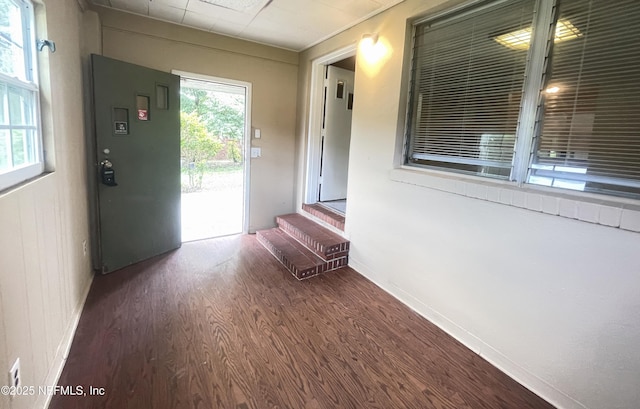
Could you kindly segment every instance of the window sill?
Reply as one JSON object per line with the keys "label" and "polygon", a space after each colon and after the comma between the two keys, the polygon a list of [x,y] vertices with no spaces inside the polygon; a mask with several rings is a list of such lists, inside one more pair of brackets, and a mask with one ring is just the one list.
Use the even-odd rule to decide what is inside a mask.
{"label": "window sill", "polygon": [[55,173],[52,171],[43,171],[43,172],[33,177],[16,184],[12,186],[10,186],[3,190],[0,190],[0,199],[15,193],[20,190],[29,187],[35,183],[37,183]]}
{"label": "window sill", "polygon": [[402,166],[391,170],[389,175],[392,181],[419,186],[467,197],[525,209],[535,212],[558,216],[635,232],[640,232],[640,202],[636,200],[569,191],[533,185],[518,186],[512,182],[484,178],[480,177],[454,174],[446,172]]}

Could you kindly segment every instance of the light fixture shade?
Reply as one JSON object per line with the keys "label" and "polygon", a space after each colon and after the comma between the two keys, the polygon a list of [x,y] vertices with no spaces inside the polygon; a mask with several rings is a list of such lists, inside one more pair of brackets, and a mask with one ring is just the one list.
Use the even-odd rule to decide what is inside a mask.
{"label": "light fixture shade", "polygon": [[373,33],[371,34],[364,34],[359,46],[360,50],[360,54],[363,58],[363,61],[366,61],[366,65],[370,67],[376,66],[387,58],[388,58],[388,48],[385,41],[381,41],[377,33]]}
{"label": "light fixture shade", "polygon": [[[514,50],[527,50],[531,41],[532,27],[528,27],[523,29],[511,32],[494,37],[495,41],[504,46]],[[554,39],[554,43],[557,43],[581,37],[584,35],[568,20],[562,19],[557,21]]]}
{"label": "light fixture shade", "polygon": [[371,33],[369,34],[364,34],[362,37],[362,43],[365,44],[375,45],[378,41],[379,37],[377,33]]}

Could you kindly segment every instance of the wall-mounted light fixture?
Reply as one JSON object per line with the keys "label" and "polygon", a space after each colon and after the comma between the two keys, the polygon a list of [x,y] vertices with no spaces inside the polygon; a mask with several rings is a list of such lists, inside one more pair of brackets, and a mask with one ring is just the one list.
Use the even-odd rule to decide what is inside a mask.
{"label": "wall-mounted light fixture", "polygon": [[369,65],[374,65],[380,63],[387,54],[388,49],[377,33],[372,33],[370,34],[364,34],[360,42],[360,50],[362,55]]}
{"label": "wall-mounted light fixture", "polygon": [[370,33],[372,34],[364,34],[362,37],[360,46],[364,48],[374,47],[378,42],[379,38],[378,34],[374,33]]}
{"label": "wall-mounted light fixture", "polygon": [[358,66],[365,72],[367,76],[372,78],[376,76],[384,66],[386,61],[391,57],[393,49],[388,41],[377,33],[367,33],[363,34],[359,43],[358,62]]}

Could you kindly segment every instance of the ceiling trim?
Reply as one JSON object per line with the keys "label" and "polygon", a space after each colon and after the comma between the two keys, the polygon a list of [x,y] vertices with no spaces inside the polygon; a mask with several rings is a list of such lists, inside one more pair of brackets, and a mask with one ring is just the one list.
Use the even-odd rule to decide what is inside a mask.
{"label": "ceiling trim", "polygon": [[[101,18],[102,27],[102,31],[106,31],[126,33],[132,34],[138,36],[159,39],[209,50],[236,55],[242,55],[253,58],[295,66],[299,66],[298,56],[298,52],[267,44],[258,43],[253,41],[212,32],[197,29],[190,26],[167,21],[134,13],[127,12],[104,6],[97,6],[97,11]],[[112,22],[113,17],[106,14],[100,14],[104,12],[112,13],[116,16],[120,13],[132,16],[146,18],[161,24],[171,24],[181,28],[192,30],[208,34],[212,36],[223,36],[228,38],[232,42],[221,46],[219,41],[193,41],[195,38],[183,39],[179,39],[162,34],[154,31],[138,31]],[[233,42],[243,42],[249,43],[276,49],[276,52],[272,52],[258,49],[260,51],[247,51],[253,49],[241,47],[240,50]],[[116,17],[116,21],[122,21]]]}
{"label": "ceiling trim", "polygon": [[[384,6],[371,12],[347,25],[306,45],[295,48],[274,44],[254,39],[247,38],[219,31],[200,28],[186,24],[157,17],[138,13],[128,10],[124,10],[111,7],[96,3],[92,0],[90,4],[96,7],[134,15],[166,23],[184,27],[204,32],[253,43],[276,48],[287,51],[299,53],[303,52],[377,15],[383,13],[393,7],[405,1],[406,0],[394,0]],[[254,17],[271,4],[273,0],[257,0],[257,4],[264,4],[255,14]],[[213,0],[209,1],[201,0],[194,0],[217,7],[215,2],[234,1],[232,0]],[[87,7],[87,0],[76,0],[84,12]]]}
{"label": "ceiling trim", "polygon": [[253,15],[257,13],[262,10],[270,4],[274,0],[196,0],[210,5],[231,10],[245,14],[249,14]]}
{"label": "ceiling trim", "polygon": [[370,13],[348,25],[328,35],[323,37],[316,41],[306,46],[301,49],[295,51],[301,52],[305,51],[351,28],[377,15],[382,13],[399,4],[406,0],[396,0],[383,7]]}
{"label": "ceiling trim", "polygon": [[94,4],[95,7],[99,9],[103,9],[110,12],[123,13],[149,19],[167,24],[170,24],[202,32],[230,38],[235,40],[248,42],[265,46],[279,49],[290,52],[298,53],[303,50],[294,49],[259,41],[253,39],[249,39],[217,31],[212,31],[199,28],[189,25],[156,17],[133,12],[128,10],[124,10],[98,4]]}

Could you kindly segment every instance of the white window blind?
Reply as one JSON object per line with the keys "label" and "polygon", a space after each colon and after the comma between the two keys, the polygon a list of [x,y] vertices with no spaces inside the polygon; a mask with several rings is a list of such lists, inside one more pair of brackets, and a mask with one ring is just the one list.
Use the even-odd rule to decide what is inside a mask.
{"label": "white window blind", "polygon": [[510,176],[514,152],[514,145],[526,68],[529,38],[520,39],[520,47],[505,46],[501,39],[515,32],[531,30],[535,0],[504,1],[450,18],[419,23],[415,31],[409,117],[410,129],[407,160],[412,164],[451,169],[457,171],[506,178]]}
{"label": "white window blind", "polygon": [[536,139],[529,179],[531,183],[588,191],[618,194],[640,194],[640,23],[640,2],[636,0],[561,0],[559,4],[558,22],[568,22],[577,29],[575,38],[553,44],[549,60],[540,113],[539,134]]}

